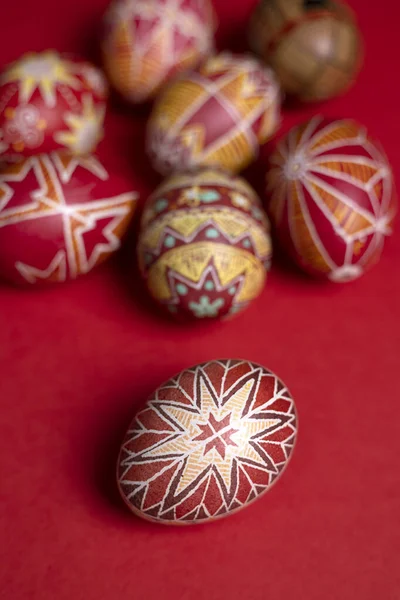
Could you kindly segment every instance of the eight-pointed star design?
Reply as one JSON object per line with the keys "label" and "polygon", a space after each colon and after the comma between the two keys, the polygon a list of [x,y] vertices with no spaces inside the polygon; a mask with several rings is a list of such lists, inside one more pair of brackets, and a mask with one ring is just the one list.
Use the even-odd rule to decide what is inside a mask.
{"label": "eight-pointed star design", "polygon": [[[172,517],[171,510],[178,511],[197,494],[201,496],[198,501],[205,516],[210,515],[212,510],[207,504],[207,495],[211,484],[216,489],[212,502],[216,505],[215,496],[220,495],[218,510],[222,513],[238,507],[239,480],[243,476],[249,489],[241,504],[245,504],[268,488],[287,462],[292,449],[296,431],[296,420],[293,400],[288,391],[274,375],[260,366],[240,361],[214,361],[187,371],[160,388],[135,420],[122,447],[119,469],[119,484],[127,502],[136,509],[160,520],[176,519],[176,512]],[[221,372],[221,378],[215,379],[210,373],[210,368]],[[255,476],[256,481],[251,481],[250,471]]]}

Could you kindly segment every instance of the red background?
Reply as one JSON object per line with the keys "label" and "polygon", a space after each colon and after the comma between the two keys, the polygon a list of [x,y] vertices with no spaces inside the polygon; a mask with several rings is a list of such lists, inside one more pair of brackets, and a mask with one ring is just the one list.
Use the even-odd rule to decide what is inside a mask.
{"label": "red background", "polygon": [[[396,600],[400,597],[399,536],[400,369],[399,270],[400,232],[388,240],[380,264],[360,280],[345,286],[312,282],[276,260],[264,293],[248,311],[230,323],[204,324],[198,327],[179,327],[151,311],[134,269],[134,236],[117,259],[75,283],[46,290],[17,290],[4,286],[0,288],[1,431],[0,440],[2,511],[1,523],[0,598],[10,600],[114,600],[123,596],[136,599],[255,600],[293,598],[297,600]],[[143,522],[130,515],[118,497],[113,478],[118,445],[134,413],[153,388],[181,368],[216,357],[244,357],[271,367],[289,386],[298,404],[300,431],[292,462],[281,481],[266,497],[230,519],[191,528],[167,528]],[[321,106],[285,110],[284,130],[317,110],[328,116],[358,117],[383,144],[398,176],[399,170],[398,9],[396,0],[379,3],[353,0],[366,41],[366,63],[355,87],[344,97]],[[73,0],[57,5],[52,0],[18,0],[1,7],[0,46],[3,64],[25,51],[53,47],[93,54],[95,25],[108,1],[104,0]],[[100,152],[115,157],[144,199],[158,181],[145,160],[142,146],[146,109],[114,108],[107,118],[107,135]],[[219,33],[219,46],[243,39],[245,23],[254,0],[214,0],[222,23]],[[261,182],[262,162],[251,170],[252,182]]]}

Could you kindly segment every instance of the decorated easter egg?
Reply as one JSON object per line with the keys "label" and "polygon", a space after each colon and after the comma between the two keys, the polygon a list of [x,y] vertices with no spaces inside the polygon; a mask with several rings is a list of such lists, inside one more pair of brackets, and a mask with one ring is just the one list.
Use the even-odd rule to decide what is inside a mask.
{"label": "decorated easter egg", "polygon": [[352,13],[347,5],[331,0],[263,0],[256,8],[250,23],[249,38],[251,48],[273,68],[284,90],[304,101],[320,101],[337,95],[346,90],[355,78],[361,66],[363,53],[361,36]]}
{"label": "decorated easter egg", "polygon": [[272,71],[264,67],[256,60],[250,57],[223,53],[209,59],[199,69],[184,76],[169,86],[156,102],[148,124],[147,141],[148,152],[155,168],[163,174],[196,166],[216,166],[236,173],[249,164],[258,154],[259,145],[268,140],[275,132],[280,122],[280,97],[279,88]]}
{"label": "decorated easter egg", "polygon": [[122,237],[130,221],[136,204],[137,194],[129,189],[126,179],[107,170],[94,155],[75,157],[59,151],[28,157],[17,163],[9,164],[0,171],[0,277],[15,283],[33,284],[52,282],[62,282],[88,272],[119,248]]}
{"label": "decorated easter egg", "polygon": [[56,149],[63,149],[75,154],[83,154],[92,152],[103,137],[103,126],[108,90],[106,81],[100,70],[89,63],[70,57],[63,56],[52,50],[39,53],[28,53],[7,67],[0,77],[0,158],[12,159],[19,156],[28,156],[40,153],[47,153]]}
{"label": "decorated easter egg", "polygon": [[391,169],[381,148],[370,137],[364,127],[351,120],[334,121],[315,116],[311,121],[295,128],[279,143],[270,161],[271,165],[267,177],[270,200],[270,212],[283,245],[302,268],[314,275],[325,277],[337,282],[354,279],[379,260],[385,238],[391,231],[391,223],[396,211],[396,207]]}
{"label": "decorated easter egg", "polygon": [[189,319],[215,318],[235,314],[247,306],[263,289],[271,256],[271,246],[268,220],[261,207],[260,200],[250,186],[241,178],[211,169],[204,169],[199,171],[173,175],[162,184],[148,200],[144,210],[138,245],[139,264],[150,293],[157,302],[178,318]]}
{"label": "decorated easter egg", "polygon": [[154,97],[165,83],[182,71],[195,67],[214,49],[213,35],[216,27],[216,19],[210,0],[114,0],[106,12],[102,45],[104,67],[110,81],[117,91],[127,100],[133,103],[139,103]]}
{"label": "decorated easter egg", "polygon": [[295,404],[286,386],[274,373],[259,365],[243,360],[215,360],[185,370],[158,388],[132,422],[121,447],[117,468],[118,486],[123,499],[131,510],[140,517],[163,524],[182,525],[202,523],[225,517],[242,509],[267,492],[280,476],[288,463],[296,440],[297,426]]}

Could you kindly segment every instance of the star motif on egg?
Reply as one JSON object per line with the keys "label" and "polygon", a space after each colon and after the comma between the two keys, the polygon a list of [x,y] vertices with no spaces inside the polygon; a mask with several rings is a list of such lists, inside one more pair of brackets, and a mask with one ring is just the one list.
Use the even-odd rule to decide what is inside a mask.
{"label": "star motif on egg", "polygon": [[[105,257],[120,247],[119,231],[123,230],[130,218],[132,207],[137,198],[136,192],[128,192],[105,198],[92,199],[88,196],[83,202],[75,190],[72,200],[63,186],[68,184],[77,169],[90,172],[94,181],[108,179],[109,175],[99,161],[93,155],[76,157],[58,152],[50,155],[45,154],[28,158],[20,163],[8,166],[0,175],[0,229],[19,225],[28,221],[37,221],[38,237],[41,230],[40,222],[44,218],[52,217],[62,224],[62,247],[49,261],[45,268],[22,261],[17,261],[14,266],[24,280],[32,284],[39,279],[54,281],[64,281],[67,277],[74,278],[81,273],[86,273]],[[25,196],[25,202],[18,202],[17,186],[29,176],[33,176],[34,187]]]}
{"label": "star motif on egg", "polygon": [[90,94],[84,94],[82,101],[82,111],[80,115],[74,112],[67,112],[64,117],[64,121],[69,129],[55,133],[54,137],[55,141],[64,146],[73,154],[85,154],[89,153],[95,148],[102,138],[103,134],[103,124],[105,113],[105,105],[103,104],[96,107]]}
{"label": "star motif on egg", "polygon": [[225,458],[226,448],[229,445],[238,446],[230,437],[239,431],[230,426],[231,415],[229,413],[218,421],[214,414],[210,413],[208,421],[204,424],[199,423],[198,427],[202,432],[193,441],[205,441],[204,455],[214,448],[220,455],[223,460]]}
{"label": "star motif on egg", "polygon": [[23,103],[29,102],[36,89],[39,90],[45,102],[48,107],[54,107],[56,103],[56,86],[64,84],[74,89],[78,89],[82,86],[80,82],[71,72],[68,61],[63,60],[57,52],[53,51],[39,53],[27,53],[20,59],[14,63],[6,70],[1,79],[1,83],[7,83],[16,82],[19,86],[19,101]]}
{"label": "star motif on egg", "polygon": [[[128,500],[135,502],[135,498],[140,498],[140,510],[147,507],[155,510],[147,496],[152,486],[157,484],[156,465],[160,470],[158,476],[162,477],[167,470],[174,473],[162,498],[158,498],[157,515],[161,518],[187,499],[207,481],[212,478],[216,481],[221,494],[221,502],[228,511],[238,491],[239,472],[248,468],[258,473],[258,493],[267,488],[278,474],[291,451],[295,435],[295,415],[292,402],[286,388],[279,384],[274,375],[255,365],[228,386],[224,385],[229,374],[230,364],[227,360],[228,365],[220,363],[226,371],[221,384],[217,385],[208,374],[208,365],[194,368],[192,393],[188,393],[187,388],[179,379],[170,381],[165,387],[158,390],[143,412],[139,413],[128,434],[122,450],[119,482]],[[150,412],[159,425],[152,442],[144,424],[149,421]],[[272,395],[259,393],[265,385],[271,385]],[[144,473],[148,468],[149,478],[134,477],[134,473]],[[277,410],[279,401],[285,409]]]}

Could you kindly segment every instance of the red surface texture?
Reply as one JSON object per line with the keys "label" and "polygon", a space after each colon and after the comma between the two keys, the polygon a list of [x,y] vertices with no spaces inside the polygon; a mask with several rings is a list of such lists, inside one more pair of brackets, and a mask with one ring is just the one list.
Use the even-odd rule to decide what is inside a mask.
{"label": "red surface texture", "polygon": [[[6,600],[114,600],[118,598],[198,600],[376,600],[399,600],[400,576],[398,567],[400,483],[398,464],[400,407],[399,356],[400,332],[400,228],[396,219],[394,235],[387,240],[380,263],[357,281],[343,285],[313,282],[275,258],[267,287],[248,310],[231,322],[179,326],[152,312],[134,266],[134,237],[118,258],[76,282],[43,290],[0,287],[0,357],[1,379],[0,471],[1,491],[0,598]],[[286,382],[297,404],[300,434],[286,475],[265,497],[231,518],[193,528],[170,528],[145,522],[131,515],[119,497],[114,478],[118,450],[131,419],[157,385],[189,365],[222,357],[242,357],[267,366]],[[319,106],[285,109],[282,133],[318,111],[330,117],[353,117],[367,126],[372,136],[381,140],[399,180],[399,96],[397,71],[399,10],[395,0],[380,5],[353,0],[366,41],[366,64],[354,88],[344,97]],[[4,5],[0,27],[1,61],[5,64],[26,50],[56,49],[94,54],[93,27],[108,2],[104,0],[75,0],[55,6],[53,2],[25,0]],[[99,148],[123,169],[144,200],[160,180],[145,160],[143,148],[145,109],[117,107],[106,119],[106,137]],[[214,0],[220,18],[219,45],[239,49],[244,42],[244,26],[253,2]],[[259,192],[263,189],[262,165],[248,171]]]}

